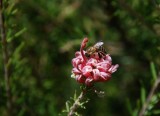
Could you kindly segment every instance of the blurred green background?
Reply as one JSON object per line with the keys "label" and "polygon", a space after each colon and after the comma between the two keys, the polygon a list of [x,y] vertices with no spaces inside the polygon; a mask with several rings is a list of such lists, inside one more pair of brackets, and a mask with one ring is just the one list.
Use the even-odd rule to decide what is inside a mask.
{"label": "blurred green background", "polygon": [[[132,110],[136,109],[139,101],[141,87],[144,86],[148,94],[152,83],[152,79],[150,67],[150,63],[154,62],[158,71],[160,64],[160,9],[158,1],[154,0],[147,1],[133,0],[120,0],[116,1],[106,0],[37,0],[9,0],[6,7],[11,7],[13,3],[13,12],[9,15],[5,14],[9,53],[11,61],[11,77],[10,75],[12,97],[14,106],[14,116],[58,116],[65,107],[65,102],[71,98],[74,94],[76,89],[78,93],[82,90],[79,89],[80,86],[74,79],[70,78],[72,67],[71,61],[74,56],[75,51],[79,50],[81,41],[84,37],[88,37],[89,41],[88,45],[92,45],[96,42],[101,40],[104,41],[107,53],[111,55],[113,60],[113,64],[120,64],[117,72],[112,75],[112,79],[108,82],[95,84],[97,89],[105,91],[106,94],[104,98],[99,98],[95,93],[90,93],[86,96],[91,100],[86,105],[87,110],[80,110],[80,113],[85,116],[130,116],[129,105]],[[2,56],[0,56],[1,63],[0,70],[0,114],[5,115],[6,113],[6,98],[4,76]],[[160,103],[156,105],[160,108]]]}

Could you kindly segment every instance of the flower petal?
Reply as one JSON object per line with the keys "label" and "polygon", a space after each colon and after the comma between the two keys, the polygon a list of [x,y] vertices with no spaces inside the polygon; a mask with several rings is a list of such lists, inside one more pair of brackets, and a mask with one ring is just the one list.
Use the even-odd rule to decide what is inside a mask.
{"label": "flower petal", "polygon": [[100,73],[98,69],[93,69],[93,77],[94,81],[97,81],[99,79],[100,75]]}
{"label": "flower petal", "polygon": [[80,75],[76,75],[76,80],[80,83],[85,83],[86,78],[84,76]]}
{"label": "flower petal", "polygon": [[72,71],[75,75],[78,74],[82,73],[79,71],[81,70],[76,69],[78,68],[73,68]]}
{"label": "flower petal", "polygon": [[86,64],[86,65],[95,66],[96,66],[97,62],[97,60],[93,58],[90,58]]}
{"label": "flower petal", "polygon": [[92,68],[91,66],[85,66],[82,68],[82,72],[85,77],[90,77],[91,76]]}
{"label": "flower petal", "polygon": [[106,61],[98,63],[97,64],[96,66],[98,67],[96,68],[103,72],[105,72],[111,67],[111,63],[110,63]]}
{"label": "flower petal", "polygon": [[72,63],[73,67],[77,67],[77,65],[81,63],[81,59],[79,58],[74,58],[73,60],[72,58]]}
{"label": "flower petal", "polygon": [[89,78],[91,77],[87,78],[85,81],[85,83],[87,86],[91,86],[93,83],[93,78]]}
{"label": "flower petal", "polygon": [[105,57],[105,61],[113,62],[112,61],[112,59],[108,53]]}
{"label": "flower petal", "polygon": [[117,63],[116,65],[112,65],[108,71],[112,73],[114,73],[117,69],[119,66]]}
{"label": "flower petal", "polygon": [[110,79],[111,75],[110,73],[100,72],[100,76],[101,75],[99,80],[102,81],[106,81]]}
{"label": "flower petal", "polygon": [[75,54],[75,57],[81,56],[80,50],[79,52],[78,50]]}

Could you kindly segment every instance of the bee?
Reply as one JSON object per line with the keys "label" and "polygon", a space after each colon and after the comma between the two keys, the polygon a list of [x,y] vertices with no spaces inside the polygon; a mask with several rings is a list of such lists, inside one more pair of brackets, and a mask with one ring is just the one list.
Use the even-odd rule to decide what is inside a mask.
{"label": "bee", "polygon": [[101,58],[105,56],[106,55],[106,51],[103,46],[104,43],[101,41],[99,42],[98,42],[94,45],[90,47],[86,50],[85,56],[88,57],[90,57],[96,54],[98,54],[99,58]]}

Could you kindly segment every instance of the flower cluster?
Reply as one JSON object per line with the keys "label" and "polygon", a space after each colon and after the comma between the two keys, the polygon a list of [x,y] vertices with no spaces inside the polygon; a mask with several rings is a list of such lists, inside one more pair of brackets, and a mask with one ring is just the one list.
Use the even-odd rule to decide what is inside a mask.
{"label": "flower cluster", "polygon": [[89,58],[84,55],[87,52],[84,49],[86,45],[87,41],[88,43],[88,38],[84,38],[81,45],[80,51],[77,51],[75,54],[75,58],[72,59],[73,70],[72,68],[73,77],[80,83],[82,83],[88,86],[92,85],[95,82],[102,82],[107,81],[111,78],[111,74],[115,72],[119,66],[118,64],[114,65],[112,65],[112,60],[108,53],[103,57],[102,58],[98,57],[97,58],[95,54],[95,57],[89,57]]}

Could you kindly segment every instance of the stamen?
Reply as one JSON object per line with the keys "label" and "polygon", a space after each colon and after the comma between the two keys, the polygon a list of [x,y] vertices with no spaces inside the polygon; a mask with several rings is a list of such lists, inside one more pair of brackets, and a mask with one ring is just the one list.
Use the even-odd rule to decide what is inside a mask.
{"label": "stamen", "polygon": [[82,40],[80,51],[84,61],[85,63],[87,60],[86,56],[84,54],[83,49],[85,48],[87,41],[88,43],[88,38],[84,38],[83,42]]}

